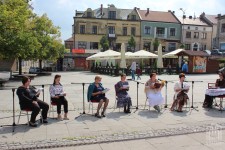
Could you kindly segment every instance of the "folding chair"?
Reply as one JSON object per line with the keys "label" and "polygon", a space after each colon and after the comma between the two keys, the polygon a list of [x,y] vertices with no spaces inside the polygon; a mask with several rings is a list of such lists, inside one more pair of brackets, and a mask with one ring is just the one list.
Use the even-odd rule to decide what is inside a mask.
{"label": "folding chair", "polygon": [[[53,109],[55,108],[52,107],[56,106],[57,108],[57,103],[53,102],[52,101],[50,96],[50,103],[49,116],[50,116],[51,111],[52,113],[53,119],[54,117],[54,111],[57,111]],[[62,112],[64,112],[64,110],[65,109],[61,108]]]}
{"label": "folding chair", "polygon": [[[208,83],[208,89],[216,89],[217,87],[216,88],[216,83]],[[216,98],[212,98],[215,100],[213,100],[215,104],[213,105],[215,106],[219,106],[217,103]]]}
{"label": "folding chair", "polygon": [[[115,98],[114,111],[117,107],[117,102],[118,100],[116,88],[117,88],[117,84],[114,85],[115,93]],[[119,108],[119,113],[120,111],[120,106]]]}
{"label": "folding chair", "polygon": [[92,115],[93,113],[93,104],[96,103],[98,104],[99,102],[95,100],[91,100],[90,102],[89,100],[89,113],[90,111],[90,107],[92,107]]}
{"label": "folding chair", "polygon": [[28,112],[32,112],[32,110],[28,108],[24,109],[21,109],[20,112],[17,124],[19,124],[20,118],[20,117],[22,114],[27,115],[27,123],[29,126],[29,116]]}

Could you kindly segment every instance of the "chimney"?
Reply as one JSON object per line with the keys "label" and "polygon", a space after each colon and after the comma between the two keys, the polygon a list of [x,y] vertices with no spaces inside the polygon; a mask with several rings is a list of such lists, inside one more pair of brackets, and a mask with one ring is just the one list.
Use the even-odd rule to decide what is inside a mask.
{"label": "chimney", "polygon": [[221,14],[219,14],[217,16],[219,20],[221,18]]}
{"label": "chimney", "polygon": [[136,8],[138,7],[134,7],[134,10],[138,9]]}
{"label": "chimney", "polygon": [[168,12],[171,12],[171,10],[168,10]]}
{"label": "chimney", "polygon": [[187,18],[186,17],[186,15],[183,15],[183,19]]}
{"label": "chimney", "polygon": [[192,19],[192,16],[189,16],[189,19]]}
{"label": "chimney", "polygon": [[149,12],[149,8],[147,8],[147,15]]}
{"label": "chimney", "polygon": [[173,14],[175,14],[175,11],[172,11]]}
{"label": "chimney", "polygon": [[102,16],[103,12],[103,4],[101,4],[101,9],[100,7],[101,14]]}

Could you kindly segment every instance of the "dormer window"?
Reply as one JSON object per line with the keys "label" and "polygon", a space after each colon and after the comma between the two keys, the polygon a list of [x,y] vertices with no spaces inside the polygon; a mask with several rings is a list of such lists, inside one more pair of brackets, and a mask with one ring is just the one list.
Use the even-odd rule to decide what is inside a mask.
{"label": "dormer window", "polygon": [[92,16],[92,12],[87,12],[87,17],[91,18]]}
{"label": "dormer window", "polygon": [[109,11],[108,14],[108,19],[116,19],[116,11]]}
{"label": "dormer window", "polygon": [[136,15],[131,15],[131,20],[136,20]]}

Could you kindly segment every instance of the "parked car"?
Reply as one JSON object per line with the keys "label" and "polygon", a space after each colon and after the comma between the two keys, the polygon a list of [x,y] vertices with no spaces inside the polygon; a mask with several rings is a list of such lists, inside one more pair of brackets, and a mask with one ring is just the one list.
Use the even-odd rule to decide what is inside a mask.
{"label": "parked car", "polygon": [[225,50],[219,50],[220,53],[224,56],[225,56]]}
{"label": "parked car", "polygon": [[29,74],[35,74],[40,73],[40,68],[38,67],[30,67],[29,72]]}
{"label": "parked car", "polygon": [[211,51],[211,55],[223,55],[222,51],[221,53],[219,49],[214,49],[212,50]]}

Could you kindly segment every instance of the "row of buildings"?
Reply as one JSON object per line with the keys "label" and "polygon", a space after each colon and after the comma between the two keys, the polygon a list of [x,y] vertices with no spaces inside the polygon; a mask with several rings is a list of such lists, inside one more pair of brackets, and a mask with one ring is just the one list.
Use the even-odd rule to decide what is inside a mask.
{"label": "row of buildings", "polygon": [[[70,49],[70,53],[66,54],[63,63],[75,68],[80,69],[88,68],[90,64],[89,65],[85,58],[101,50],[100,39],[105,35],[108,39],[110,48],[120,52],[121,43],[125,43],[126,49],[128,51],[133,51],[143,49],[151,52],[155,52],[154,42],[156,39],[162,44],[162,48],[164,53],[172,51],[183,45],[186,50],[200,51],[208,49],[220,49],[225,50],[225,16],[217,15],[208,15],[203,12],[199,17],[186,16],[184,15],[180,18],[176,16],[174,11],[168,10],[168,12],[157,11],[153,11],[148,8],[145,10],[141,10],[136,7],[133,9],[119,9],[112,4],[105,8],[101,4],[99,8],[93,10],[90,8],[84,11],[78,11],[76,10],[74,18],[74,23],[72,27],[72,37],[65,41],[66,48]],[[128,44],[128,42],[132,35],[136,41],[136,46],[133,50]]]}

